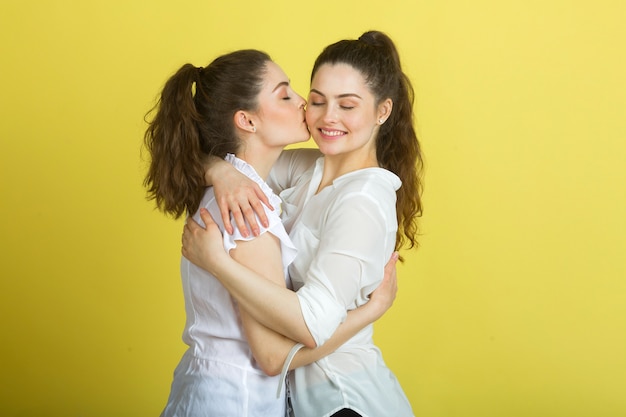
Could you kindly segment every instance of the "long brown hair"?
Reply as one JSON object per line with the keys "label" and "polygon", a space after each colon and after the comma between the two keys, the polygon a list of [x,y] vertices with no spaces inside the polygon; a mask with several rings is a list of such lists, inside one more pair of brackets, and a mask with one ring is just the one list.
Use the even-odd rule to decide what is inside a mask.
{"label": "long brown hair", "polygon": [[328,64],[347,64],[361,73],[375,98],[377,105],[389,97],[393,102],[393,109],[388,119],[380,127],[376,140],[376,150],[378,162],[380,166],[396,174],[402,180],[402,186],[397,192],[397,200],[396,204],[398,225],[396,240],[396,251],[406,245],[409,249],[417,246],[418,224],[416,219],[422,215],[422,204],[421,195],[423,186],[422,182],[423,162],[421,149],[414,126],[413,106],[414,100],[414,91],[410,81],[401,68],[399,54],[392,40],[384,33],[377,31],[368,31],[361,35],[358,40],[343,40],[326,47],[315,61],[311,77],[311,81],[321,65]]}
{"label": "long brown hair", "polygon": [[150,165],[144,180],[149,200],[155,200],[158,209],[176,218],[196,211],[204,194],[204,163],[209,155],[224,158],[227,153],[236,153],[240,145],[232,118],[238,110],[255,111],[258,105],[257,98],[261,90],[268,63],[271,59],[266,53],[255,50],[240,50],[218,57],[205,68],[184,64],[165,84],[159,100],[146,116],[155,113],[144,135],[144,144],[151,157]]}

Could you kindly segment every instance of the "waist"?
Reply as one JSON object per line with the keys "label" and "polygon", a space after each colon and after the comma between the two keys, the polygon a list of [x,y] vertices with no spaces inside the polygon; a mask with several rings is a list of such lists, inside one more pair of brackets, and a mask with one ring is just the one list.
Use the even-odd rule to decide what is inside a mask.
{"label": "waist", "polygon": [[256,364],[253,358],[249,344],[244,340],[232,339],[216,337],[208,337],[206,336],[201,338],[195,337],[186,338],[185,342],[189,347],[189,352],[196,358],[206,360],[214,360],[239,365],[252,364],[256,369]]}

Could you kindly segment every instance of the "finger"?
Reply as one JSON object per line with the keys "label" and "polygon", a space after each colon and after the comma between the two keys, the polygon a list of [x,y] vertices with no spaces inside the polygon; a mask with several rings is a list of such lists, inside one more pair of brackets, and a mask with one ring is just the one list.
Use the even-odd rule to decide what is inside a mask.
{"label": "finger", "polygon": [[238,229],[243,237],[248,237],[249,235],[249,231],[245,222],[244,217],[241,211],[240,212],[240,208],[237,204],[236,209],[237,210],[232,210],[232,212],[231,213],[234,219],[236,225]]}
{"label": "finger", "polygon": [[[191,234],[194,233],[195,230],[200,229],[205,229],[205,227],[201,226],[198,222],[191,218],[187,221],[184,231],[184,236],[186,231]],[[207,210],[208,219],[209,217],[209,222],[213,223],[213,220]],[[207,221],[205,221],[205,224],[207,224]],[[201,212],[201,217],[202,215],[202,210]]]}
{"label": "finger", "polygon": [[[205,208],[201,208],[200,213],[201,218],[203,221],[205,225],[205,229],[209,227],[210,226],[216,226],[216,224],[211,215],[209,211]],[[192,219],[192,223],[194,223],[200,227],[201,227],[199,224]]]}
{"label": "finger", "polygon": [[183,232],[181,240],[182,245],[181,250],[181,252],[184,257],[188,257],[188,255],[186,247],[188,244],[188,239],[189,241],[191,231],[190,230],[189,223],[186,223],[183,229]]}
{"label": "finger", "polygon": [[[255,184],[255,186],[254,190],[256,195],[261,201],[266,206],[271,210],[273,211],[274,209],[269,200],[267,196],[261,189],[258,185]],[[255,210],[259,215],[261,214],[257,208],[255,206]]]}
{"label": "finger", "polygon": [[230,210],[227,201],[224,199],[219,199],[217,203],[218,203],[218,207],[220,211],[225,230],[229,234],[233,234],[234,230],[232,225],[230,221]]}
{"label": "finger", "polygon": [[[243,216],[244,216],[251,229],[254,236],[258,236],[260,233],[260,228],[257,222],[257,218],[254,211],[250,205],[244,207],[242,206]],[[261,208],[262,212],[265,211]]]}
{"label": "finger", "polygon": [[392,253],[392,254],[384,269],[384,280],[388,279],[392,274],[395,275],[396,273],[396,264],[398,260],[400,254],[396,251]]}
{"label": "finger", "polygon": [[[253,201],[255,202],[251,202],[252,209],[258,218],[261,223],[265,228],[269,228],[269,222],[266,214],[262,204],[260,201]],[[250,221],[250,219],[247,220]]]}

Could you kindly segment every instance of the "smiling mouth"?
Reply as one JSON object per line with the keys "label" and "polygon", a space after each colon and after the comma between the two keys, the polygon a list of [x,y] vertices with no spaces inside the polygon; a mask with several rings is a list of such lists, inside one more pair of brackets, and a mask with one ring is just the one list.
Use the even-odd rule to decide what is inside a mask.
{"label": "smiling mouth", "polygon": [[341,136],[345,134],[345,132],[337,130],[327,130],[320,128],[319,130],[323,135],[332,137],[336,137]]}

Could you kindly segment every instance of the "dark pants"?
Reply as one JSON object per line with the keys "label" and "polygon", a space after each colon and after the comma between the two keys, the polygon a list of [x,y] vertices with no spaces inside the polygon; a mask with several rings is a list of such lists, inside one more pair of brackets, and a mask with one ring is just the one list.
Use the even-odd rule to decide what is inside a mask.
{"label": "dark pants", "polygon": [[332,415],[332,417],[361,417],[360,414],[359,414],[352,410],[343,408],[345,409],[340,410]]}

